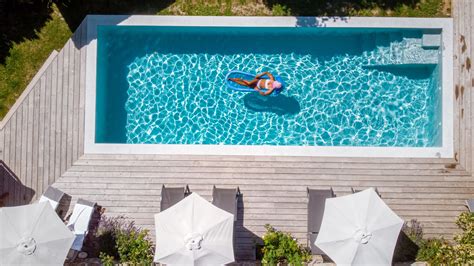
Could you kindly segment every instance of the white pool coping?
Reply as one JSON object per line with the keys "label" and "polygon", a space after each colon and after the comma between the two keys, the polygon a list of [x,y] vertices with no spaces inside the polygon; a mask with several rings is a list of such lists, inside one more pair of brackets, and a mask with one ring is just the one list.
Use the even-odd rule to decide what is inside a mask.
{"label": "white pool coping", "polygon": [[[87,35],[85,125],[84,153],[100,154],[176,154],[199,155],[228,155],[305,156],[358,157],[453,158],[454,154],[453,145],[454,140],[453,131],[454,109],[453,92],[453,23],[451,18],[392,18],[370,17],[240,17],[162,16],[142,16],[138,15],[126,16],[91,15],[87,17]],[[130,25],[153,26],[214,26],[245,27],[302,27],[393,28],[408,28],[441,29],[442,33],[442,143],[442,147],[415,148],[409,147],[368,147],[316,146],[232,145],[200,145],[142,144],[95,144],[96,83],[97,25]]]}

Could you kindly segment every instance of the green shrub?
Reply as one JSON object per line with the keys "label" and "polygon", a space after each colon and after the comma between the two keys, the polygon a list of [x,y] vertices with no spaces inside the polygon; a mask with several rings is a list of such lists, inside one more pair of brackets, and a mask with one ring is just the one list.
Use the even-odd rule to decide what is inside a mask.
{"label": "green shrub", "polygon": [[410,239],[412,241],[417,245],[420,246],[423,242],[423,229],[420,222],[419,222],[415,219],[413,219],[408,222],[405,222],[402,228],[402,230]]}
{"label": "green shrub", "polygon": [[116,242],[117,247],[121,263],[122,262],[126,262],[147,264],[151,264],[153,260],[153,247],[151,241],[148,240],[148,230],[142,230],[142,231],[120,232],[117,237]]}
{"label": "green shrub", "polygon": [[148,265],[152,263],[153,257],[153,244],[148,238],[148,231],[137,228],[133,222],[127,221],[125,217],[121,216],[110,218],[102,216],[99,223],[99,227],[96,233],[97,245],[100,253],[99,258],[104,265],[112,265],[116,259],[119,259],[121,263],[142,264]]}
{"label": "green shrub", "polygon": [[446,240],[442,239],[433,238],[424,241],[420,246],[417,256],[417,261],[426,261],[432,264],[446,264],[450,262],[452,257],[452,248]]}
{"label": "green shrub", "polygon": [[417,260],[422,261],[426,261],[434,265],[446,264],[449,265],[474,265],[474,213],[464,212],[457,218],[456,223],[463,233],[454,236],[454,243],[450,243],[442,238],[440,239],[434,238],[423,241],[420,246],[420,249],[417,255]]}
{"label": "green shrub", "polygon": [[474,244],[474,213],[470,212],[463,212],[458,218],[456,221],[457,226],[464,232],[461,234],[455,235],[454,239],[457,243],[462,244]]}
{"label": "green shrub", "polygon": [[287,16],[291,15],[291,9],[284,5],[278,4],[276,4],[272,6],[272,15],[275,16]]}
{"label": "green shrub", "polygon": [[296,240],[288,233],[286,233],[276,230],[271,226],[267,224],[265,227],[267,231],[263,237],[264,245],[262,250],[263,254],[262,264],[267,265],[275,265],[280,262],[281,263],[286,263],[290,265],[303,265],[303,263],[310,261],[311,257],[309,251],[304,247],[298,244]]}
{"label": "green shrub", "polygon": [[99,258],[104,266],[113,266],[114,264],[114,257],[103,252],[101,252],[99,256]]}
{"label": "green shrub", "polygon": [[455,256],[454,263],[459,264],[465,264],[474,265],[474,213],[470,212],[463,212],[456,221],[457,226],[462,230],[462,233],[454,236],[454,240],[457,244],[453,246],[453,252]]}

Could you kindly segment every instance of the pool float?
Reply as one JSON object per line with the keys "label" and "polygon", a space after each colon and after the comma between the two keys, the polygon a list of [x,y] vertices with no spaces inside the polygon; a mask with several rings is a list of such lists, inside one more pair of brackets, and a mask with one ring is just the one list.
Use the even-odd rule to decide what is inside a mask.
{"label": "pool float", "polygon": [[[240,78],[246,80],[253,80],[256,76],[253,74],[241,71],[233,70],[228,73],[225,78],[227,87],[233,90],[241,92],[255,92],[256,90],[252,88],[238,84],[228,79],[231,78]],[[269,95],[273,96],[276,96],[281,93],[285,86],[285,84],[281,77],[277,75],[274,75],[275,80],[281,83],[282,84],[281,88],[277,89],[276,89]],[[265,75],[260,78],[264,78],[268,79],[270,78],[266,75]],[[262,89],[262,91],[266,91],[266,89]]]}

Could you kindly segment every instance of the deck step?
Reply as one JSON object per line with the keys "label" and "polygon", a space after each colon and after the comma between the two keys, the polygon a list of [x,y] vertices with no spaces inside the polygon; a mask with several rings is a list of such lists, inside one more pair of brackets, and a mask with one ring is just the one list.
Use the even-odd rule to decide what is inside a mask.
{"label": "deck step", "polygon": [[422,48],[426,49],[430,49],[439,48],[441,45],[441,34],[436,34],[423,34],[422,39]]}

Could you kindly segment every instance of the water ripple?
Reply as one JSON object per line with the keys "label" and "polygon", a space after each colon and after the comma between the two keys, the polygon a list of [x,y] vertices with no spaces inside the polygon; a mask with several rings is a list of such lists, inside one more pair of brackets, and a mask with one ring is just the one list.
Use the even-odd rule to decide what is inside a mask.
{"label": "water ripple", "polygon": [[[351,55],[328,57],[314,57],[310,55],[286,54],[236,54],[230,55],[208,54],[169,54],[153,53],[134,60],[128,67],[128,98],[126,103],[127,117],[126,131],[128,143],[192,144],[275,145],[363,146],[404,146],[423,147],[436,145],[433,135],[439,126],[435,119],[436,79],[428,77],[414,79],[406,76],[364,67],[370,59],[365,55]],[[287,82],[287,90],[277,98],[264,98],[258,95],[235,92],[223,86],[226,73],[234,69],[255,73],[265,71],[279,74]]]}

